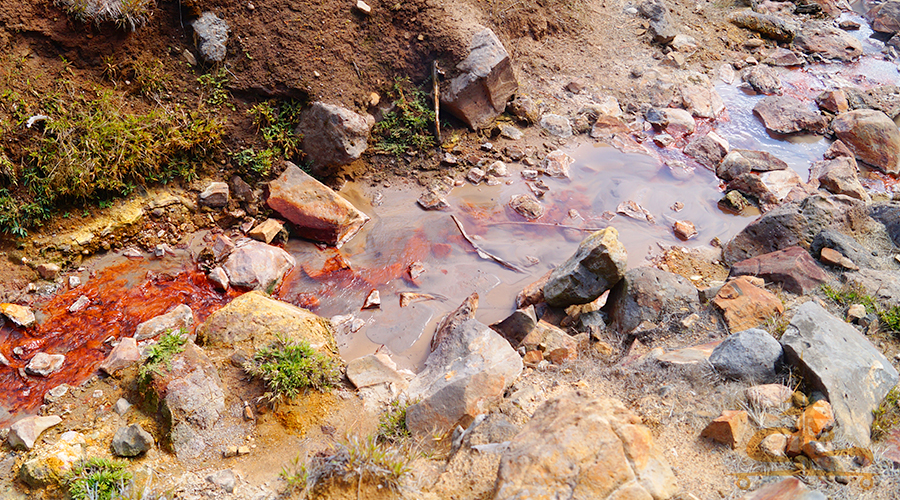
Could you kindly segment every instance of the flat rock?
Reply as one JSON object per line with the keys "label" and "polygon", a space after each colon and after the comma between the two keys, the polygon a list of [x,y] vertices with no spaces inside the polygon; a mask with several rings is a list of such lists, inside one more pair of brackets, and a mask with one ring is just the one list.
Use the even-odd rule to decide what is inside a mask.
{"label": "flat rock", "polygon": [[701,118],[716,119],[725,109],[725,105],[723,100],[714,87],[707,85],[685,84],[678,87],[684,107],[694,116]]}
{"label": "flat rock", "polygon": [[589,399],[572,393],[549,401],[540,406],[526,425],[510,442],[509,448],[502,454],[493,496],[494,500],[508,500],[529,498],[654,499],[669,499],[676,491],[675,477],[664,457],[654,445],[651,433],[632,412],[617,400]]}
{"label": "flat rock", "polygon": [[823,134],[828,123],[826,119],[817,111],[812,110],[807,105],[792,97],[784,96],[768,96],[760,100],[754,107],[753,111],[762,121],[767,130],[780,134],[812,133],[817,134]]}
{"label": "flat rock", "polygon": [[176,331],[182,328],[190,329],[194,323],[194,318],[192,309],[188,306],[184,304],[180,304],[163,315],[157,316],[139,324],[135,330],[134,341],[141,341],[151,339],[157,337],[167,331]]}
{"label": "flat rock", "polygon": [[539,170],[546,176],[560,178],[569,178],[569,167],[575,160],[561,150],[554,150],[548,154],[539,164]]}
{"label": "flat rock", "polygon": [[346,374],[349,380],[358,388],[363,388],[381,384],[392,384],[400,390],[406,389],[408,382],[397,370],[396,364],[391,360],[389,356],[383,353],[377,353],[364,356],[351,361],[347,363]]}
{"label": "flat rock", "polygon": [[802,178],[792,169],[763,172],[758,174],[753,172],[740,175],[732,179],[727,185],[727,189],[739,191],[747,195],[753,196],[759,200],[761,210],[768,211],[780,204],[790,195],[791,191],[802,186]]}
{"label": "flat rock", "polygon": [[543,205],[531,194],[518,194],[511,197],[508,205],[517,213],[529,220],[537,220],[543,215],[544,209]]}
{"label": "flat rock", "polygon": [[126,337],[121,339],[118,343],[100,365],[99,369],[110,375],[114,375],[121,370],[130,366],[141,360],[141,353],[136,341],[133,337]]}
{"label": "flat rock", "polygon": [[825,495],[817,491],[811,490],[799,479],[792,477],[783,480],[765,485],[743,496],[740,500],[828,500]]}
{"label": "flat rock", "polygon": [[732,149],[724,158],[715,170],[718,177],[726,181],[730,180],[744,174],[754,172],[766,172],[780,170],[786,170],[788,167],[787,163],[767,152],[741,149]]}
{"label": "flat rock", "polygon": [[570,121],[565,117],[557,114],[547,113],[542,116],[538,124],[550,135],[560,138],[567,138],[573,136],[573,129]]}
{"label": "flat rock", "polygon": [[340,106],[317,101],[301,112],[300,120],[295,133],[302,137],[301,146],[316,173],[322,175],[330,174],[338,167],[348,164],[359,158],[367,148],[370,131],[374,123],[374,118],[369,115],[364,116]]}
{"label": "flat rock", "polygon": [[804,64],[805,60],[789,49],[778,47],[773,50],[763,59],[763,63],[771,66],[784,67],[800,66]]}
{"label": "flat rock", "polygon": [[814,55],[827,60],[852,61],[860,57],[863,53],[861,42],[845,31],[835,27],[829,23],[807,22],[793,41],[793,46],[806,53]]}
{"label": "flat rock", "polygon": [[718,166],[728,153],[730,148],[728,142],[723,138],[714,132],[709,133],[690,142],[684,149],[685,155],[689,156],[705,167],[715,172]]}
{"label": "flat rock", "polygon": [[707,365],[709,358],[714,350],[723,341],[716,341],[700,345],[687,347],[666,352],[656,358],[657,362],[666,365],[674,365],[678,366],[691,365]]}
{"label": "flat rock", "polygon": [[823,283],[827,281],[828,277],[806,250],[798,246],[794,246],[786,249],[761,255],[735,263],[731,270],[731,276],[749,275],[763,278],[768,282],[778,283],[786,290],[799,295],[803,295],[815,290]]}
{"label": "flat rock", "polygon": [[777,408],[786,402],[790,401],[793,392],[791,388],[780,384],[763,384],[745,388],[744,393],[748,401],[754,408],[761,409],[768,409]]}
{"label": "flat rock", "polygon": [[10,446],[15,449],[32,449],[39,436],[46,430],[62,422],[62,418],[55,415],[49,416],[32,416],[23,418],[17,421],[10,426],[7,441]]}
{"label": "flat rock", "polygon": [[121,427],[116,431],[111,444],[114,454],[121,457],[134,457],[138,456],[152,448],[154,441],[153,436],[138,424],[133,424]]}
{"label": "flat rock", "polygon": [[859,109],[838,115],[832,122],[832,128],[836,136],[855,154],[856,158],[889,174],[900,173],[900,132],[893,120],[882,112],[873,110]]}
{"label": "flat rock", "polygon": [[287,168],[278,179],[269,183],[270,192],[267,204],[293,224],[298,235],[308,239],[339,247],[354,236],[370,218],[359,210],[349,202],[329,188],[304,172],[289,161]]}
{"label": "flat rock", "polygon": [[211,182],[199,195],[199,199],[200,205],[215,208],[222,208],[228,205],[229,197],[229,185],[224,182]]}
{"label": "flat rock", "polygon": [[739,27],[752,30],[757,32],[768,38],[781,42],[791,42],[799,31],[799,27],[796,22],[785,18],[770,14],[763,14],[755,12],[750,9],[743,9],[732,13],[728,17],[728,21]]}
{"label": "flat rock", "polygon": [[228,275],[230,286],[270,293],[274,291],[284,278],[294,267],[296,263],[295,259],[283,249],[250,239],[242,239],[237,242],[236,247],[221,266]]}
{"label": "flat rock", "polygon": [[760,65],[748,69],[743,72],[741,77],[743,81],[750,85],[754,91],[761,94],[772,95],[780,95],[782,92],[782,83],[776,72],[770,66]]}
{"label": "flat rock", "polygon": [[594,300],[618,282],[624,275],[627,264],[627,254],[624,247],[618,240],[618,231],[611,227],[594,233],[583,240],[573,256],[564,263],[554,269],[543,289],[544,301],[555,307],[564,307],[575,304],[584,304]]}
{"label": "flat rock", "polygon": [[7,303],[2,303],[0,306],[0,312],[18,326],[27,327],[31,326],[36,320],[35,316],[31,308],[17,304]]}
{"label": "flat rock", "polygon": [[832,315],[814,301],[800,305],[780,341],[783,346],[786,362],[800,371],[805,382],[814,389],[822,392],[831,404],[836,419],[844,436],[857,446],[868,446],[870,442],[870,431],[873,420],[873,412],[887,393],[898,383],[900,376],[883,354],[852,326]]}
{"label": "flat rock", "polygon": [[750,329],[730,335],[719,344],[711,355],[709,361],[720,373],[731,379],[761,383],[767,383],[775,380],[781,367],[783,355],[782,348],[778,341],[767,332],[759,329]]}
{"label": "flat rock", "polygon": [[629,333],[645,321],[654,322],[660,321],[664,315],[672,313],[685,316],[699,307],[699,297],[697,288],[685,277],[651,267],[637,267],[627,271],[620,282],[610,292],[605,309],[609,314],[611,325],[618,332]]}
{"label": "flat rock", "polygon": [[784,312],[784,307],[780,300],[773,294],[762,288],[753,285],[746,277],[742,276],[728,282],[721,288],[712,302],[723,314],[726,323],[730,331],[737,332],[757,327],[773,316],[779,315]]}
{"label": "flat rock", "polygon": [[64,354],[49,354],[42,352],[38,352],[31,358],[25,368],[25,372],[30,375],[46,377],[61,369],[66,358]]}
{"label": "flat rock", "polygon": [[274,239],[284,228],[284,224],[280,221],[276,219],[269,218],[264,221],[253,228],[248,234],[249,237],[267,244],[271,243]]}

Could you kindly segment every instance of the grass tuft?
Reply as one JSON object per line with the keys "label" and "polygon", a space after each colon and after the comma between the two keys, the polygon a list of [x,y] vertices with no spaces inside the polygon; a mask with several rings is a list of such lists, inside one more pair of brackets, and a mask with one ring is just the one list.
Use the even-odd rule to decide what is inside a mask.
{"label": "grass tuft", "polygon": [[828,298],[834,302],[844,307],[854,304],[863,304],[866,308],[867,313],[876,313],[884,330],[895,333],[900,333],[900,306],[897,305],[885,306],[877,301],[873,296],[867,294],[860,286],[845,285],[840,288],[835,288],[826,284],[821,287],[822,293]]}
{"label": "grass tuft", "polygon": [[87,22],[93,22],[99,24],[106,22],[114,22],[117,27],[134,31],[145,24],[150,19],[151,9],[155,4],[155,0],[57,0],[58,4],[64,7],[68,13],[77,19]]}
{"label": "grass tuft", "polygon": [[139,378],[143,381],[148,381],[155,374],[161,374],[164,366],[166,370],[170,369],[172,359],[175,355],[184,351],[184,346],[187,342],[188,331],[183,327],[177,332],[167,331],[162,335],[157,343],[151,346],[146,360],[141,366],[139,370]]}
{"label": "grass tuft", "polygon": [[406,423],[407,410],[411,403],[398,400],[394,400],[389,405],[387,411],[380,416],[378,430],[376,436],[381,441],[392,443],[396,443],[411,436]]}
{"label": "grass tuft", "polygon": [[375,127],[375,135],[379,137],[376,147],[377,151],[397,155],[416,150],[432,147],[436,144],[431,130],[435,117],[434,113],[429,104],[428,94],[413,86],[407,78],[397,78],[388,96],[393,99],[393,109],[385,114],[383,118]]}
{"label": "grass tuft", "polygon": [[331,479],[337,479],[346,483],[360,482],[367,480],[376,482],[380,488],[386,488],[395,492],[401,491],[403,478],[411,471],[412,454],[403,449],[378,443],[377,439],[374,435],[363,438],[356,436],[348,436],[344,441],[337,443],[333,449],[328,452],[313,457],[308,468],[308,483],[311,489]]}
{"label": "grass tuft", "polygon": [[871,434],[873,440],[879,440],[885,437],[894,429],[900,426],[900,385],[893,388],[885,397],[879,406],[874,412],[874,419]]}
{"label": "grass tuft", "polygon": [[67,474],[65,479],[68,485],[68,493],[73,500],[111,500],[122,496],[127,484],[132,479],[132,474],[125,470],[127,464],[121,461],[111,460],[96,457],[77,462]]}
{"label": "grass tuft", "polygon": [[263,379],[268,389],[264,397],[272,403],[282,399],[291,399],[310,389],[325,391],[337,385],[340,379],[340,370],[331,359],[318,352],[306,341],[293,342],[280,335],[271,346],[258,349],[252,360],[245,365],[245,369],[250,375]]}

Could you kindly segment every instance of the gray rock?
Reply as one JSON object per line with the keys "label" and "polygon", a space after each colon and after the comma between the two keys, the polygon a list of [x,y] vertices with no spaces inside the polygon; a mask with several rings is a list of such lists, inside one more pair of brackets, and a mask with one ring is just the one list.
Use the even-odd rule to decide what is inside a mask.
{"label": "gray rock", "polygon": [[342,107],[321,102],[315,102],[301,113],[300,122],[294,134],[302,135],[301,145],[317,174],[326,175],[332,173],[335,168],[346,165],[359,158],[366,149],[370,131],[374,123],[374,118],[369,115],[364,116]]}
{"label": "gray rock", "polygon": [[364,356],[351,361],[347,363],[346,372],[347,378],[358,388],[363,388],[386,383],[392,384],[400,390],[405,389],[407,385],[407,381],[397,370],[396,364],[391,360],[389,356],[383,353],[377,353]]}
{"label": "gray rock", "polygon": [[755,31],[767,37],[780,42],[791,42],[799,31],[799,27],[796,22],[776,15],[756,13],[749,9],[743,9],[733,13],[728,16],[728,21],[737,26]]}
{"label": "gray rock", "polygon": [[536,327],[538,321],[533,304],[523,309],[518,309],[505,319],[489,326],[499,333],[510,342],[511,345],[518,346],[525,337]]}
{"label": "gray rock", "polygon": [[900,303],[900,271],[892,270],[861,269],[858,271],[844,273],[843,278],[848,285],[861,288],[866,295],[870,295],[880,302],[894,304]]}
{"label": "gray rock", "polygon": [[695,139],[684,148],[685,155],[689,156],[708,169],[715,171],[718,166],[728,153],[730,148],[728,142],[723,138],[714,132],[709,133],[699,138]]}
{"label": "gray rock", "polygon": [[583,304],[593,301],[622,278],[627,267],[627,254],[624,247],[618,240],[618,231],[611,227],[592,234],[583,240],[573,256],[553,271],[543,288],[544,298],[547,303],[555,307],[564,307],[575,304]]}
{"label": "gray rock", "polygon": [[716,175],[727,182],[743,174],[754,172],[764,172],[787,169],[789,165],[768,152],[739,149],[732,149],[724,158],[717,168]]}
{"label": "gray rock", "polygon": [[46,377],[62,368],[62,366],[66,359],[65,355],[59,354],[49,354],[42,352],[37,352],[31,359],[25,367],[25,372],[30,375]]}
{"label": "gray rock", "polygon": [[[469,55],[455,68],[461,73],[451,80],[449,88],[441,94],[442,107],[476,130],[484,128],[491,124],[496,117],[503,112],[509,99],[517,90],[518,86],[508,53],[492,30],[485,28],[474,35],[469,47]],[[534,118],[533,113],[523,108],[523,117],[530,120]]]}
{"label": "gray rock", "polygon": [[762,121],[767,130],[780,134],[794,134],[804,132],[819,134],[824,133],[828,121],[817,110],[813,110],[807,105],[792,97],[784,96],[769,96],[762,99],[754,106],[753,111]]}
{"label": "gray rock", "polygon": [[870,208],[870,214],[872,218],[883,224],[890,238],[895,245],[900,246],[900,203],[896,202],[883,203],[873,204]]}
{"label": "gray rock", "polygon": [[210,12],[204,12],[200,17],[191,23],[194,31],[194,39],[200,53],[205,61],[214,63],[224,61],[226,55],[229,27],[227,22]]}
{"label": "gray rock", "polygon": [[236,482],[236,478],[232,470],[228,469],[224,469],[206,477],[207,481],[219,487],[228,493],[233,493]]}
{"label": "gray rock", "polygon": [[744,71],[741,76],[742,80],[748,84],[758,93],[769,95],[780,95],[782,92],[782,83],[776,72],[771,67],[763,65],[758,65]]}
{"label": "gray rock", "polygon": [[643,0],[638,8],[639,12],[648,19],[650,20],[650,31],[653,37],[654,42],[662,44],[669,44],[673,42],[678,33],[672,24],[668,9],[663,0]]}
{"label": "gray rock", "polygon": [[223,182],[212,182],[200,193],[199,198],[200,205],[215,208],[222,208],[228,205],[229,197],[229,187],[227,183]]}
{"label": "gray rock", "polygon": [[869,445],[873,412],[887,393],[898,383],[900,376],[883,354],[852,326],[832,315],[814,301],[809,301],[799,307],[781,339],[786,362],[800,371],[804,381],[814,390],[821,391],[831,404],[840,432],[855,445],[865,447]]}
{"label": "gray rock", "polygon": [[112,441],[112,450],[116,456],[127,457],[135,457],[147,451],[153,446],[154,440],[151,434],[145,430],[138,424],[134,424],[121,427],[116,431]]}
{"label": "gray rock", "polygon": [[139,324],[135,331],[134,340],[139,341],[155,338],[168,330],[173,332],[183,328],[190,328],[194,322],[193,312],[191,308],[185,304],[181,304],[164,314],[150,319]]}
{"label": "gray rock", "polygon": [[228,257],[222,266],[228,276],[231,286],[238,287],[270,293],[276,289],[286,275],[296,264],[295,259],[283,249],[250,239],[243,239],[238,241],[235,249]]}
{"label": "gray rock", "polygon": [[611,291],[605,308],[608,312],[612,327],[617,331],[626,333],[630,332],[643,322],[659,322],[666,314],[673,313],[684,316],[699,309],[699,293],[695,286],[685,277],[650,267],[639,267],[628,270],[621,281]]}
{"label": "gray rock", "polygon": [[865,109],[859,109],[838,115],[832,122],[832,128],[836,136],[855,154],[856,158],[889,174],[900,173],[900,132],[894,122],[883,112]]}
{"label": "gray rock", "polygon": [[810,253],[818,259],[821,255],[822,248],[830,248],[837,251],[861,267],[878,269],[882,268],[882,264],[873,256],[871,252],[861,245],[857,240],[852,237],[836,231],[830,230],[824,230],[817,234],[810,245]]}
{"label": "gray rock", "polygon": [[829,23],[807,22],[794,40],[793,44],[796,48],[806,53],[814,55],[826,60],[853,61],[863,54],[862,46],[859,40],[846,32],[833,26]]}
{"label": "gray rock", "polygon": [[408,408],[406,421],[410,432],[419,437],[430,436],[435,432],[447,432],[463,419],[472,418],[487,411],[489,407],[500,399],[506,389],[521,373],[523,366],[521,358],[505,339],[485,325],[471,318],[459,324],[440,342],[426,360],[424,369],[411,382],[407,392],[409,399],[420,401]]}
{"label": "gray rock", "polygon": [[51,416],[33,416],[22,418],[11,425],[7,437],[7,441],[10,447],[14,449],[33,449],[35,442],[44,431],[62,422],[62,420],[59,416],[53,415]]}
{"label": "gray rock", "polygon": [[775,381],[782,363],[783,355],[782,347],[776,339],[766,331],[759,329],[750,329],[730,335],[715,348],[709,358],[710,363],[727,378],[745,381],[752,383],[769,383]]}
{"label": "gray rock", "polygon": [[123,416],[133,405],[123,398],[119,398],[116,402],[113,409],[118,415]]}
{"label": "gray rock", "polygon": [[547,131],[550,135],[561,138],[573,137],[573,130],[570,122],[567,118],[557,114],[547,113],[542,116],[539,123],[542,128]]}

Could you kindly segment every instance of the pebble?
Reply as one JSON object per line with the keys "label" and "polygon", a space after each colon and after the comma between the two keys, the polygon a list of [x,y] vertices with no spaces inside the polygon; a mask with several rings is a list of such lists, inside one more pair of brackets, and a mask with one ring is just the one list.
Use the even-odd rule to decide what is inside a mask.
{"label": "pebble", "polygon": [[91,301],[88,297],[82,295],[72,304],[67,308],[68,312],[73,313],[79,312],[89,305]]}
{"label": "pebble", "polygon": [[483,180],[485,176],[485,171],[477,167],[474,167],[467,173],[466,178],[472,183],[477,185]]}
{"label": "pebble", "polygon": [[70,288],[75,288],[81,285],[81,279],[77,276],[70,276],[68,279],[68,283]]}
{"label": "pebble", "polygon": [[367,15],[371,15],[372,11],[372,8],[367,3],[362,0],[357,0],[356,4],[356,8],[361,12]]}

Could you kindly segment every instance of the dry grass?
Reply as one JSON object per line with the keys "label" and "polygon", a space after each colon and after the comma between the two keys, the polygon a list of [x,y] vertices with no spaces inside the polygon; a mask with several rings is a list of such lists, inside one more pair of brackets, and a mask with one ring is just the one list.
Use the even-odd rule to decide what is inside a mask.
{"label": "dry grass", "polygon": [[155,0],[57,0],[58,4],[62,6],[72,15],[78,19],[99,24],[112,21],[116,26],[134,31],[145,24],[151,15],[151,9],[155,4]]}

